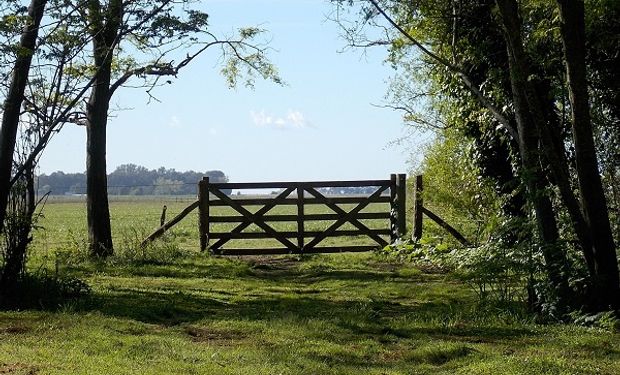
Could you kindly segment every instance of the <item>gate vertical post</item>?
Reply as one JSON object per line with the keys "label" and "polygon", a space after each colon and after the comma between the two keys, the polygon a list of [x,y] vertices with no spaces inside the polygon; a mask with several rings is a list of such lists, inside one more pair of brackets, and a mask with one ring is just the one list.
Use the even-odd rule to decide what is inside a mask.
{"label": "gate vertical post", "polygon": [[199,222],[200,244],[200,250],[205,251],[208,245],[209,241],[209,225],[208,221],[209,213],[209,177],[204,177],[200,182],[199,180],[198,189],[199,211]]}
{"label": "gate vertical post", "polygon": [[406,179],[406,174],[398,174],[396,180],[396,215],[397,213],[396,221],[396,232],[397,238],[402,238],[406,233]]}
{"label": "gate vertical post", "polygon": [[414,187],[414,201],[413,228],[412,239],[415,243],[420,240],[422,236],[423,222],[423,175],[417,175],[415,180]]}
{"label": "gate vertical post", "polygon": [[304,189],[301,187],[297,187],[297,207],[298,211],[297,216],[297,221],[298,231],[297,235],[298,249],[301,254],[303,252],[305,232],[304,225]]}
{"label": "gate vertical post", "polygon": [[390,243],[394,243],[398,239],[397,226],[397,197],[396,184],[397,174],[391,174],[390,177]]}

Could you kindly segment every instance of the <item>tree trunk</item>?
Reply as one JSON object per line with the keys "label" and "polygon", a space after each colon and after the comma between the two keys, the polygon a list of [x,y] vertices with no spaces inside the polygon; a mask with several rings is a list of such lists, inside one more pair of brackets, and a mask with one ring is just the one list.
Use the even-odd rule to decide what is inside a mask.
{"label": "tree trunk", "polygon": [[535,115],[540,113],[539,103],[534,90],[528,79],[529,75],[521,35],[521,24],[516,1],[512,0],[497,0],[499,11],[505,32],[505,37],[508,49],[510,82],[513,93],[513,101],[519,137],[519,145],[523,168],[523,176],[528,192],[528,197],[534,207],[538,229],[543,245],[543,254],[549,279],[557,294],[558,304],[561,308],[567,306],[570,296],[567,274],[567,260],[565,251],[558,243],[559,235],[553,207],[549,197],[545,191],[548,184],[545,179],[543,170],[540,163],[541,153],[539,148],[540,138],[540,131],[545,124],[537,123],[543,119]]}
{"label": "tree trunk", "polygon": [[22,102],[34,51],[41,21],[47,0],[32,0],[28,9],[28,15],[31,21],[25,28],[22,33],[19,46],[20,52],[17,57],[14,68],[9,89],[3,108],[2,124],[0,130],[0,230],[3,225],[8,200],[13,163],[13,157]]}
{"label": "tree trunk", "polygon": [[599,308],[620,308],[620,285],[617,256],[609,219],[608,210],[600,175],[591,123],[585,59],[586,50],[585,45],[585,35],[584,2],[579,0],[557,0],[560,9],[562,42],[563,42],[567,79],[571,109],[572,125],[577,176],[585,220],[590,229],[596,269],[595,292]]}
{"label": "tree trunk", "polygon": [[87,181],[87,217],[89,237],[89,245],[92,256],[107,256],[112,254],[113,250],[107,189],[106,148],[106,135],[108,100],[99,100],[102,96],[107,98],[106,83],[98,80],[93,88],[87,107],[87,168],[86,173]]}
{"label": "tree trunk", "polygon": [[108,117],[109,103],[112,92],[110,88],[111,80],[111,67],[122,15],[122,0],[112,0],[104,14],[98,0],[89,0],[88,7],[91,35],[93,39],[93,48],[96,71],[95,79],[87,106],[86,122],[87,132],[87,217],[89,237],[89,246],[92,255],[103,257],[111,255],[113,251],[107,187],[106,151],[106,132]]}
{"label": "tree trunk", "polygon": [[572,184],[567,157],[564,147],[564,141],[562,138],[560,128],[560,120],[555,113],[555,100],[550,98],[551,85],[538,85],[537,89],[538,95],[541,100],[541,115],[544,115],[545,120],[545,124],[540,131],[542,140],[543,150],[553,182],[558,188],[561,199],[569,215],[572,226],[582,251],[591,280],[594,280],[596,276],[596,270],[590,230],[586,222]]}
{"label": "tree trunk", "polygon": [[18,285],[19,279],[25,269],[26,257],[26,251],[28,246],[32,240],[31,232],[33,227],[33,218],[36,207],[36,200],[34,182],[34,171],[32,166],[27,166],[21,179],[16,184],[12,186],[8,207],[12,216],[11,221],[7,220],[5,228],[6,255],[4,260],[5,262],[0,279],[0,305],[7,307],[11,307],[18,306],[20,296],[18,290]]}

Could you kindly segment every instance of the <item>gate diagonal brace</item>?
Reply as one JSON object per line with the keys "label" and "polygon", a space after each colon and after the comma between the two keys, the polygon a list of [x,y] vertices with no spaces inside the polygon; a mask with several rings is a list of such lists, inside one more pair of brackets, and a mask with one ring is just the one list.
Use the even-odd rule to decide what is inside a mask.
{"label": "gate diagonal brace", "polygon": [[[338,214],[343,215],[347,215],[348,213],[322,194],[315,189],[310,187],[306,189],[307,191],[318,199],[331,209]],[[378,243],[384,247],[388,243],[379,236],[375,234],[365,225],[355,218],[352,217],[347,221],[359,229],[364,234],[368,236]],[[358,212],[362,210],[360,209]]]}
{"label": "gate diagonal brace", "polygon": [[342,216],[333,224],[320,235],[316,237],[310,242],[304,246],[304,250],[310,249],[314,247],[322,241],[328,236],[336,231],[340,227],[346,223],[349,222],[354,225],[363,232],[374,240],[381,246],[387,245],[386,241],[377,235],[370,233],[370,229],[353,217],[371,203],[372,199],[376,198],[389,188],[389,186],[380,186],[376,192],[369,196],[367,201],[359,203],[357,206],[347,213],[319,192],[312,188],[306,188],[306,190],[333,210]]}
{"label": "gate diagonal brace", "polygon": [[[267,233],[273,236],[277,240],[294,253],[298,250],[296,245],[291,242],[285,237],[281,235],[261,219],[263,215],[277,204],[279,200],[284,198],[290,194],[295,188],[291,188],[286,190],[276,198],[274,200],[270,205],[265,205],[260,211],[264,211],[264,212],[253,214],[218,189],[210,189],[210,191],[220,199],[228,204],[232,208],[249,220],[238,225],[233,231],[234,233],[238,233],[253,223],[257,225]],[[210,248],[215,250],[229,240],[221,239]],[[219,243],[223,241],[220,245]]]}

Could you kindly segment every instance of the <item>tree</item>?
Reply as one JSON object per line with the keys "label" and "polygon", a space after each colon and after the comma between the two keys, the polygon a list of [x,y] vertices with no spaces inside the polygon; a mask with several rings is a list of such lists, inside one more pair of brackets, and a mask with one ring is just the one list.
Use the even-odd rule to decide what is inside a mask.
{"label": "tree", "polygon": [[[189,8],[191,1],[159,0],[155,1],[137,0],[133,1],[109,0],[105,4],[97,0],[88,0],[82,11],[82,19],[87,21],[85,26],[92,41],[94,82],[86,108],[87,148],[87,213],[89,233],[89,245],[94,256],[106,256],[112,254],[113,249],[107,193],[106,168],[106,132],[110,99],[114,92],[133,77],[147,78],[145,85],[149,94],[163,76],[175,76],[188,64],[210,47],[219,46],[228,60],[223,72],[227,75],[230,85],[236,84],[237,77],[241,74],[240,65],[245,65],[251,75],[256,72],[263,77],[279,82],[276,71],[266,59],[264,49],[249,42],[262,31],[255,28],[243,29],[236,40],[220,40],[207,31],[207,13]],[[180,48],[187,50],[193,46],[199,48],[175,64],[167,55]],[[133,57],[122,56],[126,48],[153,55],[148,62],[140,63]],[[209,41],[201,40],[205,36]],[[150,82],[148,77],[155,77]]]}
{"label": "tree", "polygon": [[24,95],[34,52],[41,22],[47,1],[43,0],[32,0],[28,8],[28,12],[19,43],[16,47],[16,58],[14,63],[10,86],[3,105],[2,122],[0,130],[0,230],[3,225],[11,186],[10,182],[13,169],[13,157]]}
{"label": "tree", "polygon": [[[476,138],[490,134],[507,140],[502,143],[509,146],[513,165],[516,169],[528,192],[527,197],[535,212],[549,278],[563,305],[574,300],[569,294],[567,279],[566,254],[561,244],[555,216],[559,210],[565,210],[571,220],[572,231],[577,238],[590,274],[591,286],[599,298],[596,309],[603,309],[618,304],[617,294],[604,291],[617,289],[617,264],[615,250],[608,234],[598,235],[587,218],[586,199],[598,205],[598,221],[604,224],[607,210],[604,204],[604,195],[578,183],[581,199],[577,198],[573,190],[580,173],[600,176],[595,161],[596,150],[587,144],[593,137],[585,131],[586,148],[578,150],[575,130],[570,131],[565,115],[567,108],[575,111],[565,101],[566,83],[561,64],[570,58],[558,59],[550,51],[561,52],[561,44],[553,32],[553,8],[550,4],[532,1],[518,3],[511,0],[482,0],[439,2],[367,1],[362,7],[362,18],[350,27],[344,23],[349,43],[354,46],[365,47],[387,45],[390,51],[390,61],[396,66],[407,70],[420,69],[427,81],[431,80],[430,90],[421,95],[407,95],[415,103],[403,106],[401,100],[394,107],[405,111],[405,116],[426,127],[437,125],[436,119],[414,110],[419,97],[432,99],[441,116],[438,128],[457,125],[476,130],[467,132]],[[595,236],[606,243],[606,265],[602,265],[603,259],[598,257]],[[442,110],[450,101],[460,108],[461,120],[449,117],[453,113]],[[361,31],[367,26],[372,26],[381,31],[379,38],[369,38]],[[582,158],[587,161],[579,164],[588,171],[573,171],[572,163]],[[563,206],[555,205],[550,194],[556,188]],[[603,9],[614,6],[597,2],[598,14],[608,14]],[[604,289],[598,281],[601,277],[610,281]],[[582,111],[589,110],[586,97],[585,107],[582,99]],[[586,84],[582,79],[581,98]],[[484,155],[488,151],[483,149],[478,153]]]}
{"label": "tree", "polygon": [[620,283],[616,250],[613,238],[604,191],[599,170],[591,121],[587,79],[585,35],[585,14],[583,1],[558,0],[561,20],[561,31],[570,103],[572,131],[575,148],[575,166],[585,221],[590,230],[596,270],[594,282],[597,284],[594,290],[598,292],[597,301],[604,308],[611,306],[620,310]]}
{"label": "tree", "polygon": [[173,180],[167,179],[163,177],[160,177],[155,180],[153,194],[158,195],[169,195],[177,193],[181,189],[181,185],[183,185],[183,181]]}
{"label": "tree", "polygon": [[558,246],[559,234],[554,210],[550,198],[544,191],[547,184],[544,179],[544,172],[539,162],[541,158],[539,144],[543,130],[545,117],[540,106],[540,102],[532,83],[529,79],[530,74],[521,36],[521,25],[517,2],[510,0],[497,0],[498,6],[504,29],[508,55],[510,80],[513,94],[513,103],[517,125],[519,149],[523,165],[526,186],[528,190],[529,198],[535,209],[539,232],[544,242],[543,251],[551,284],[557,289],[560,307],[567,305],[570,297],[567,268],[567,258],[563,249]]}
{"label": "tree", "polygon": [[2,265],[0,281],[0,295],[5,298],[18,297],[15,287],[25,271],[26,251],[31,239],[31,231],[36,220],[35,209],[38,203],[34,186],[34,173],[39,157],[51,138],[66,123],[79,121],[79,103],[93,82],[67,74],[85,45],[80,37],[83,33],[71,28],[68,21],[77,8],[73,3],[62,0],[32,1],[29,8],[21,7],[22,2],[9,0],[0,6],[3,18],[0,24],[0,47],[3,53],[0,63],[0,74],[4,79],[0,83],[0,87],[5,100],[2,119],[0,160],[2,165],[0,189],[1,219],[0,224],[3,228]]}
{"label": "tree", "polygon": [[[80,123],[80,102],[89,89],[93,82],[71,73],[85,47],[82,30],[75,27],[74,16],[78,8],[71,3],[61,0],[49,0],[45,2],[31,2],[48,6],[44,9],[40,7],[36,8],[38,15],[47,19],[44,25],[39,24],[36,37],[31,31],[29,36],[32,49],[25,48],[14,41],[18,36],[15,29],[26,23],[22,38],[23,42],[28,27],[33,27],[32,16],[24,15],[19,1],[6,1],[9,5],[3,8],[3,21],[0,25],[0,47],[3,53],[0,73],[5,80],[10,76],[23,80],[17,85],[11,84],[19,82],[12,79],[10,87],[4,87],[4,80],[0,84],[6,101],[19,100],[19,105],[13,103],[3,115],[3,122],[12,125],[3,127],[5,134],[2,138],[2,164],[3,162],[0,202],[5,200],[10,189],[29,171],[34,169],[41,154],[53,136],[67,123]],[[14,156],[8,151],[15,150],[16,132],[20,125],[25,138],[29,138],[28,154],[18,163],[10,162]],[[14,91],[20,85],[24,85],[24,90]],[[29,59],[29,68],[25,69],[25,63]],[[5,213],[4,208],[0,213],[3,218]],[[10,171],[6,170],[7,162],[10,166]],[[19,64],[20,72],[14,69]]]}
{"label": "tree", "polygon": [[[491,178],[480,178],[481,173],[475,159],[470,155],[475,148],[473,139],[469,138],[459,128],[450,128],[438,135],[430,145],[425,148],[423,159],[419,168],[424,177],[424,205],[447,221],[475,245],[485,242],[496,229],[501,215],[501,200],[494,190]],[[426,233],[432,236],[443,237],[447,233],[440,227],[435,228],[429,227],[430,231],[425,228]]]}
{"label": "tree", "polygon": [[[227,182],[228,178],[224,172],[217,170],[197,172],[193,171],[179,171],[162,167],[152,170],[133,164],[124,164],[119,166],[107,176],[109,195],[132,195],[153,194],[159,178],[178,182],[172,190],[168,189],[166,194],[183,195],[195,195],[197,183],[205,176],[210,177],[212,182]],[[39,195],[49,194],[54,195],[62,195],[68,193],[74,193],[85,194],[86,178],[86,173],[65,173],[58,171],[48,175],[44,174],[38,175],[36,183],[39,188]]]}

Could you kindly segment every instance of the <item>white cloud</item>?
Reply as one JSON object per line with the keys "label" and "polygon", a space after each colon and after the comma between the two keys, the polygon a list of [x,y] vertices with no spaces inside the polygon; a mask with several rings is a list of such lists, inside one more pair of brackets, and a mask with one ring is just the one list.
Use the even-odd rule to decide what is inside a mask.
{"label": "white cloud", "polygon": [[168,126],[174,128],[179,128],[181,127],[181,123],[180,119],[176,116],[172,116],[169,121]]}
{"label": "white cloud", "polygon": [[287,115],[287,120],[295,127],[306,127],[307,123],[304,116],[301,112],[297,111],[290,111]]}
{"label": "white cloud", "polygon": [[262,127],[274,127],[280,129],[299,129],[309,127],[310,125],[303,114],[297,110],[289,110],[285,116],[275,116],[265,112],[265,110],[258,111],[251,110],[250,115],[255,125]]}

